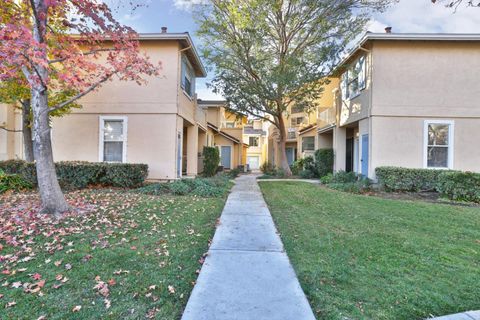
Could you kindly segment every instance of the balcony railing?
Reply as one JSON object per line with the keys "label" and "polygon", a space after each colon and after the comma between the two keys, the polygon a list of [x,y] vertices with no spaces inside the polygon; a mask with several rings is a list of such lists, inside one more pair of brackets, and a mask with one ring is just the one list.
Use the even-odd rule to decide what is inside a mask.
{"label": "balcony railing", "polygon": [[332,108],[327,109],[324,111],[319,113],[319,118],[318,116],[319,124],[319,128],[321,128],[326,127],[330,125],[335,124],[336,120],[336,109],[332,107]]}
{"label": "balcony railing", "polygon": [[296,131],[291,131],[287,132],[287,140],[295,140],[296,138]]}

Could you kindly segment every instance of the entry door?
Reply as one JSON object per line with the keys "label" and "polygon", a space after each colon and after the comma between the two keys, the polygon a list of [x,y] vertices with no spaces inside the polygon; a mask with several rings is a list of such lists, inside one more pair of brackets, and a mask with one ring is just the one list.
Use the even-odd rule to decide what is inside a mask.
{"label": "entry door", "polygon": [[231,169],[231,146],[221,146],[221,165],[226,169]]}
{"label": "entry door", "polygon": [[295,160],[295,149],[293,148],[286,148],[286,151],[287,161],[289,165],[292,165]]}
{"label": "entry door", "polygon": [[258,170],[259,168],[259,157],[257,156],[249,156],[247,160],[248,165],[251,170]]}
{"label": "entry door", "polygon": [[366,135],[362,135],[362,147],[361,166],[362,172],[361,172],[363,176],[368,177],[368,169],[369,165],[368,161],[369,155],[369,137],[367,133]]}

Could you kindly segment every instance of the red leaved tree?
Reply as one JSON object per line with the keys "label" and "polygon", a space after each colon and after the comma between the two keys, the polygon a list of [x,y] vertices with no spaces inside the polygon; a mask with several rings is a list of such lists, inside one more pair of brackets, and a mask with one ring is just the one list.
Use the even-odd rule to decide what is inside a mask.
{"label": "red leaved tree", "polygon": [[[33,117],[33,141],[39,192],[41,197],[43,212],[53,214],[61,214],[69,209],[59,185],[53,160],[49,121],[49,115],[79,99],[113,78],[129,81],[135,81],[139,84],[144,84],[144,76],[159,74],[159,65],[152,64],[148,57],[139,50],[138,36],[133,29],[122,25],[114,18],[111,10],[105,3],[95,0],[3,0],[0,10],[0,82],[17,78],[20,70],[31,92],[31,105]],[[74,88],[78,93],[53,106],[49,104],[49,92],[62,90],[64,88]],[[50,25],[62,23],[68,32],[59,33]]]}

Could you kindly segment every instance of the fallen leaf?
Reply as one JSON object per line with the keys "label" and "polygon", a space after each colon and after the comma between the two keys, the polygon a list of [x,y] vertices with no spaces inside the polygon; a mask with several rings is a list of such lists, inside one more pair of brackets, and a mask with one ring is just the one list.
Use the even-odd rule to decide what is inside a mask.
{"label": "fallen leaf", "polygon": [[12,307],[16,305],[16,302],[14,301],[10,301],[12,302],[8,302],[6,305],[6,308],[8,308]]}
{"label": "fallen leaf", "polygon": [[65,267],[66,270],[71,270],[72,269],[72,265],[70,264],[66,264]]}
{"label": "fallen leaf", "polygon": [[168,287],[168,291],[172,294],[176,293],[175,292],[175,290],[173,286],[169,285]]}
{"label": "fallen leaf", "polygon": [[75,306],[72,310],[73,312],[77,312],[81,310],[82,306],[79,305]]}
{"label": "fallen leaf", "polygon": [[35,280],[39,280],[43,277],[38,273],[36,273],[32,275],[32,278]]}

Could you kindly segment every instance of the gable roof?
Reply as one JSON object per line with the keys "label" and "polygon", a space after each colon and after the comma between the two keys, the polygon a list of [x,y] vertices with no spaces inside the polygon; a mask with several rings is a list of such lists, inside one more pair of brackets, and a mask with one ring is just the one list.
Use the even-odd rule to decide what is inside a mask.
{"label": "gable roof", "polygon": [[360,51],[365,51],[366,49],[362,47],[368,42],[377,41],[437,41],[448,42],[446,41],[455,42],[480,42],[480,33],[471,33],[467,34],[461,33],[377,33],[367,32],[363,37],[347,55],[339,62],[332,72],[332,76],[341,71],[344,65],[354,56]]}
{"label": "gable roof", "polygon": [[235,143],[239,144],[240,142],[240,140],[222,131],[216,126],[209,122],[207,122],[207,126],[215,131],[219,134],[228,139],[234,142]]}
{"label": "gable roof", "polygon": [[164,41],[173,40],[179,41],[183,45],[183,49],[188,57],[194,68],[197,77],[206,77],[207,73],[194,44],[193,41],[188,32],[183,33],[138,33],[138,41]]}

